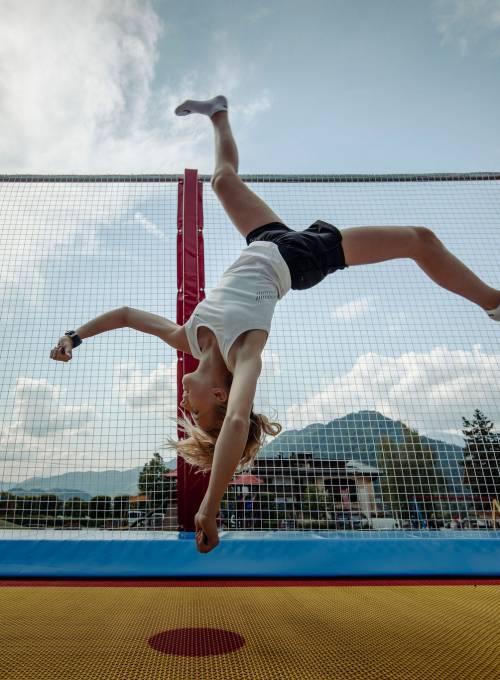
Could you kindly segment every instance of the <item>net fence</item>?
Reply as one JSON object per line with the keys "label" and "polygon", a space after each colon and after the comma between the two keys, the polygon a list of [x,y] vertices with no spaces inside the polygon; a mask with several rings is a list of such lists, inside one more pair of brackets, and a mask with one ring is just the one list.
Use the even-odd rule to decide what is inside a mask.
{"label": "net fence", "polygon": [[[255,400],[255,411],[281,423],[282,434],[267,441],[251,469],[235,474],[223,501],[219,519],[222,530],[324,531],[365,537],[422,533],[453,537],[480,536],[500,526],[500,426],[498,325],[470,301],[436,286],[411,259],[400,259],[338,271],[308,291],[291,291],[277,305]],[[34,530],[40,534],[72,528],[72,537],[112,531],[117,536],[140,530],[156,534],[177,529],[177,464],[162,447],[168,437],[176,437],[176,352],[156,337],[124,327],[87,339],[68,363],[53,362],[48,355],[62,334],[107,311],[127,305],[175,320],[176,266],[177,176],[121,177],[3,177],[0,186],[0,288],[2,297],[0,335],[0,528],[3,538]],[[359,226],[425,226],[431,228],[449,250],[492,287],[500,287],[500,177],[496,175],[242,177],[291,228],[300,231],[320,218],[342,229]],[[226,215],[203,175],[205,287],[210,290],[246,244]]]}

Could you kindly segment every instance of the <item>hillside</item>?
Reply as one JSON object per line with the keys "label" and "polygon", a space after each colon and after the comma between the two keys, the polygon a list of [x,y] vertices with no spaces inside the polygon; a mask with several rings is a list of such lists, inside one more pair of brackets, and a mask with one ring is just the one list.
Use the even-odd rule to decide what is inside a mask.
{"label": "hillside", "polygon": [[[377,448],[380,438],[388,436],[397,442],[404,442],[403,424],[386,417],[375,411],[359,411],[334,420],[326,424],[314,423],[300,430],[287,430],[264,447],[259,454],[259,459],[281,456],[287,457],[296,452],[307,452],[320,459],[354,460],[377,467]],[[42,477],[29,478],[15,485],[16,489],[34,490],[38,493],[54,492],[62,497],[106,495],[112,496],[123,495],[136,495],[138,491],[137,485],[142,466],[128,470],[90,471],[77,471],[46,478]],[[459,463],[463,458],[463,451],[459,446],[423,436],[421,440],[433,450],[451,491],[462,493],[463,489],[461,481],[462,473]],[[175,468],[177,462],[173,459],[164,462],[170,469]],[[0,488],[5,491],[14,488],[3,483]]]}

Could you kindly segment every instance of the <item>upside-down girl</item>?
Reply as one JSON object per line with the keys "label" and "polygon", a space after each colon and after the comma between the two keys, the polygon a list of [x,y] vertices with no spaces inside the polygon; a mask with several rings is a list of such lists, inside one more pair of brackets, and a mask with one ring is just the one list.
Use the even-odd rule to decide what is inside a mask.
{"label": "upside-down girl", "polygon": [[431,229],[423,226],[365,226],[340,229],[325,221],[317,220],[304,231],[295,231],[286,226],[277,214],[238,177],[238,152],[229,121],[227,99],[221,95],[205,101],[187,100],[174,111],[178,115],[203,114],[211,120],[215,135],[215,166],[211,181],[212,187],[231,221],[247,243],[237,259],[223,274],[218,284],[195,309],[187,323],[182,327],[163,317],[125,306],[102,315],[73,331],[67,331],[49,353],[52,360],[71,361],[73,351],[84,339],[115,328],[126,327],[155,335],[177,350],[199,359],[197,370],[183,377],[184,393],[180,408],[185,409],[181,424],[186,436],[182,441],[169,440],[169,446],[200,471],[211,471],[208,489],[195,518],[197,549],[204,554],[219,544],[216,519],[222,498],[236,470],[250,467],[266,435],[277,435],[282,426],[253,411],[255,391],[262,367],[261,356],[269,335],[275,306],[289,291],[311,288],[338,270],[400,258],[410,258],[438,285],[471,301],[483,309],[493,320],[500,321],[500,291],[483,282],[447,249]]}

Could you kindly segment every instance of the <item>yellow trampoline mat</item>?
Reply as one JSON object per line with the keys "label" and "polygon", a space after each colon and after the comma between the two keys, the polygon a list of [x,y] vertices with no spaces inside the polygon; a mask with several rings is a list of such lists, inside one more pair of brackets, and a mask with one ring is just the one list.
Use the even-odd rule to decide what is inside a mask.
{"label": "yellow trampoline mat", "polygon": [[[292,586],[286,583],[251,587],[226,584],[177,587],[171,584],[84,586],[46,585],[42,587],[13,585],[1,588],[1,651],[0,674],[2,680],[158,680],[162,679],[217,680],[296,680],[319,679],[483,680],[500,678],[500,585],[398,585]],[[155,649],[150,642],[154,636],[192,628],[223,630],[241,636],[239,649],[202,656],[187,656]]]}

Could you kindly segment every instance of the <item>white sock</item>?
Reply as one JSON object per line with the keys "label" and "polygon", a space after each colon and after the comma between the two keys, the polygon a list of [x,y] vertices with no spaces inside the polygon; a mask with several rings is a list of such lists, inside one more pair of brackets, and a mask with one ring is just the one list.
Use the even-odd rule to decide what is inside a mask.
{"label": "white sock", "polygon": [[499,321],[500,321],[500,305],[498,305],[496,309],[491,310],[487,310],[487,312],[488,316],[494,320]]}
{"label": "white sock", "polygon": [[201,101],[193,100],[187,100],[180,105],[175,110],[175,114],[179,116],[184,116],[193,113],[198,113],[207,115],[211,118],[217,111],[228,111],[228,105],[226,97],[220,95],[208,100]]}

